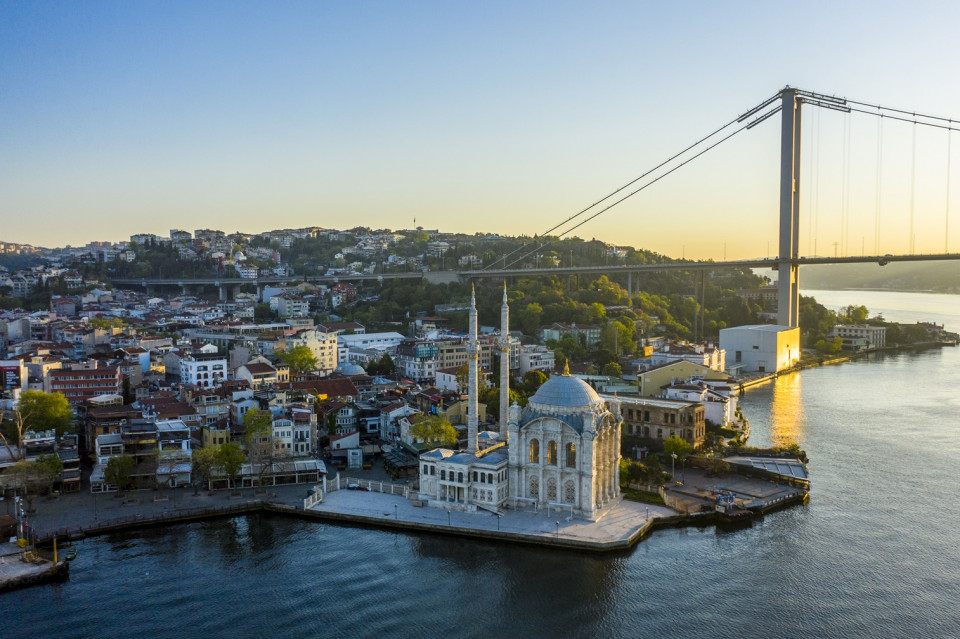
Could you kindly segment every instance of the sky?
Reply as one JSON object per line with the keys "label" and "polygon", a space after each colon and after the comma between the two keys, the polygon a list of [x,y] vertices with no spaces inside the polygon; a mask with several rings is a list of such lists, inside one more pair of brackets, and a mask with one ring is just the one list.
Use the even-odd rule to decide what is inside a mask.
{"label": "sky", "polygon": [[[171,228],[256,232],[277,228],[320,227],[424,228],[466,233],[541,234],[787,86],[920,112],[960,119],[960,85],[954,79],[960,2],[472,2],[78,2],[0,2],[0,240],[46,246],[81,245],[92,240],[123,240],[141,231],[166,236]],[[960,251],[960,150],[960,134],[895,122],[804,107],[801,170],[801,254],[908,253],[910,246],[910,211],[914,212],[913,243],[916,252]],[[776,256],[779,194],[779,115],[737,136],[576,230],[574,235],[653,250],[673,257],[727,259]]]}

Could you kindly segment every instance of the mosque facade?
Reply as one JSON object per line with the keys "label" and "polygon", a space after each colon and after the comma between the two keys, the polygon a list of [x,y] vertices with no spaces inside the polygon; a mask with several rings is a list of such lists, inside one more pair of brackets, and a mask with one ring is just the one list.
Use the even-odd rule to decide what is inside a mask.
{"label": "mosque facade", "polygon": [[[468,511],[485,510],[497,512],[505,508],[556,509],[592,519],[620,496],[619,475],[621,417],[619,402],[601,398],[589,385],[567,373],[553,376],[544,383],[523,408],[516,404],[506,408],[507,392],[501,393],[500,433],[486,433],[478,440],[477,397],[477,315],[474,295],[471,300],[468,357],[468,439],[466,451],[438,448],[420,455],[420,495],[430,506]],[[501,318],[501,337],[509,336],[507,296],[504,290]],[[509,362],[509,341],[505,338],[500,342],[501,362]],[[508,372],[501,370],[501,388],[508,388]]]}

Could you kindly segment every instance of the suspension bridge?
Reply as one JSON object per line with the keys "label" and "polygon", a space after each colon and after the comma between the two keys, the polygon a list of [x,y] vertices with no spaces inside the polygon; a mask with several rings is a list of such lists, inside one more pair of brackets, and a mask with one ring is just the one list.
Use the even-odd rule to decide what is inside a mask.
{"label": "suspension bridge", "polygon": [[[937,261],[960,260],[960,253],[949,253],[951,132],[960,130],[960,120],[787,87],[587,207],[564,219],[519,248],[482,269],[372,274],[340,274],[333,276],[306,276],[245,278],[120,278],[111,280],[117,286],[142,286],[148,290],[175,285],[185,291],[190,287],[213,286],[219,289],[221,298],[231,297],[237,285],[252,284],[260,291],[264,286],[283,284],[295,279],[319,283],[381,281],[395,279],[425,279],[436,283],[477,279],[591,274],[626,274],[628,290],[632,292],[632,276],[647,271],[681,270],[703,272],[734,268],[770,268],[778,273],[778,325],[796,327],[799,322],[799,269],[803,265],[876,263],[882,266],[894,262]],[[781,117],[778,257],[773,258],[721,261],[695,261],[685,260],[647,264],[539,268],[529,266],[528,262],[555,242],[641,192],[742,132],[750,130],[779,113]],[[800,256],[801,135],[803,105],[849,114],[857,113],[879,117],[874,243],[873,255],[862,255]],[[905,254],[880,254],[883,120],[908,123],[913,126],[911,197],[909,211],[909,252]],[[947,134],[946,189],[943,253],[915,253],[916,127],[943,129]],[[834,244],[848,252],[850,232],[849,189],[845,181],[840,223],[841,239]],[[849,176],[849,154],[844,146],[844,180]],[[849,142],[849,128],[844,128],[845,144]]]}

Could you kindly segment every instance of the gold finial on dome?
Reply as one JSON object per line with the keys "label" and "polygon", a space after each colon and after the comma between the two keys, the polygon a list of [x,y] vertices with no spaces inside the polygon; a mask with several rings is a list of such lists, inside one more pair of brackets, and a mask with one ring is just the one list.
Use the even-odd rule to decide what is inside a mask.
{"label": "gold finial on dome", "polygon": [[569,361],[567,360],[564,367],[563,376],[570,376],[569,363]]}

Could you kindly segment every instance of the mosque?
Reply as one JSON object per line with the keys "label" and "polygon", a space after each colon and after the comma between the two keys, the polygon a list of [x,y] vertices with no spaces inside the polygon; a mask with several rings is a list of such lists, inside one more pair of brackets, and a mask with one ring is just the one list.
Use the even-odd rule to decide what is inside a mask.
{"label": "mosque", "polygon": [[420,455],[420,496],[429,506],[474,512],[480,509],[498,513],[504,508],[552,508],[595,520],[620,494],[619,475],[621,414],[618,402],[602,399],[589,385],[566,372],[549,378],[522,408],[515,403],[509,407],[509,311],[505,287],[501,310],[500,353],[500,433],[484,433],[482,448],[478,446],[478,361],[476,300],[473,292],[469,314],[468,371],[468,442],[465,450],[435,449]]}

